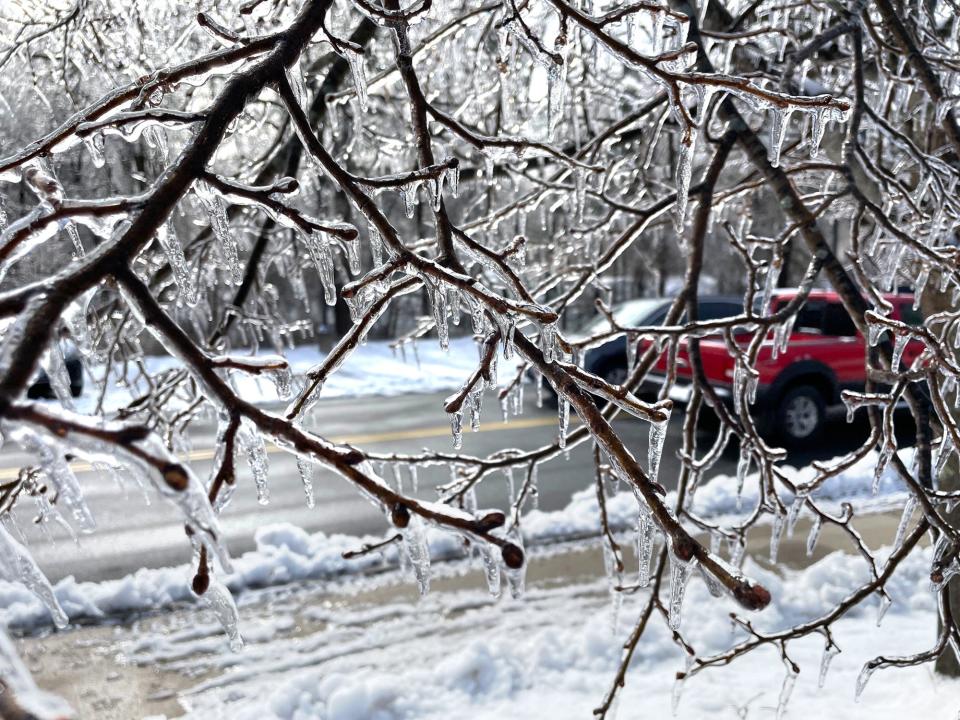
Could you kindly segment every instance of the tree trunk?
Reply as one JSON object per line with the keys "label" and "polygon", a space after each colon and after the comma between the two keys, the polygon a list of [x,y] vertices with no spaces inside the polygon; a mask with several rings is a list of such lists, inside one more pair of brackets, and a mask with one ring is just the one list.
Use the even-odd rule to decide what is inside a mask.
{"label": "tree trunk", "polygon": [[[922,298],[922,308],[924,317],[928,317],[932,314],[953,309],[950,295],[936,290],[939,286],[939,277],[935,277],[927,285],[927,289]],[[946,491],[960,490],[960,468],[957,457],[952,457],[946,464],[937,479],[939,489]],[[936,672],[949,677],[960,677],[960,661],[949,645],[934,664]],[[960,618],[960,577],[955,577],[949,584],[950,608],[953,618]],[[950,513],[944,513],[945,519],[955,528],[960,527],[960,505]],[[945,399],[947,408],[956,408],[952,398]],[[954,419],[960,419],[960,412],[954,411]],[[960,354],[953,350],[954,360]]]}

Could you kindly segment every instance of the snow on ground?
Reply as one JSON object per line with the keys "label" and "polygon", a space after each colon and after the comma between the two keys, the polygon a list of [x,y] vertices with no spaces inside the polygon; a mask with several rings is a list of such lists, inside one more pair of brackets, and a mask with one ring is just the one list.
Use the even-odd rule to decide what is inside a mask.
{"label": "snow on ground", "polygon": [[[311,534],[289,523],[260,527],[255,535],[256,549],[234,560],[235,571],[224,579],[234,594],[250,588],[337,577],[344,574],[367,572],[397,565],[396,547],[389,547],[382,556],[374,554],[347,561],[340,554],[381,538],[359,538],[343,535]],[[121,579],[96,583],[77,583],[71,576],[57,583],[54,593],[71,619],[97,618],[168,607],[176,603],[194,600],[189,589],[190,568],[186,565],[172,568],[142,569]],[[595,536],[599,533],[599,513],[593,488],[576,493],[565,508],[556,512],[529,511],[523,519],[525,545],[544,545],[567,539]],[[829,507],[841,499],[851,501],[858,512],[887,508],[905,496],[891,469],[884,473],[877,498],[872,495],[873,473],[876,457],[873,453],[823,485],[815,495]],[[736,515],[750,513],[757,500],[757,475],[747,476],[742,497],[742,511],[737,509],[736,477],[720,475],[697,491],[695,508],[700,515],[734,521]],[[21,584],[0,582],[0,623],[20,630],[50,624],[49,611]],[[633,532],[637,521],[637,502],[632,492],[621,491],[607,501],[607,511],[612,527],[621,532]],[[462,558],[463,544],[456,536],[432,528],[427,532],[433,561]],[[813,470],[785,468],[784,472],[798,482],[809,478]],[[904,450],[900,456],[909,463],[911,450]],[[666,501],[672,504],[675,496],[671,492]]]}
{"label": "snow on ground", "polygon": [[[426,393],[458,388],[477,366],[478,354],[476,343],[471,336],[450,339],[449,351],[443,352],[435,340],[429,338],[395,352],[390,346],[390,341],[369,341],[355,350],[337,372],[324,383],[322,398]],[[269,380],[236,371],[232,376],[236,388],[242,397],[253,402],[276,402],[278,398],[273,385]],[[303,345],[285,353],[295,378],[300,377],[324,360],[325,354],[312,345]],[[123,406],[147,387],[122,387],[112,382],[106,394],[105,407],[109,410]],[[149,356],[144,359],[145,368],[153,379],[160,373],[181,366],[177,359],[167,356]],[[93,411],[97,401],[98,389],[87,379],[83,395],[76,403],[81,412]],[[501,358],[499,369],[502,382],[511,378],[516,364]]]}
{"label": "snow on ground", "polygon": [[[179,696],[189,718],[247,720],[495,720],[522,718],[560,720],[589,718],[615,674],[622,644],[645,597],[628,597],[614,635],[612,605],[603,580],[581,584],[546,584],[530,589],[522,600],[495,599],[476,590],[435,593],[418,602],[323,603],[309,595],[282,597],[284,624],[266,607],[242,609],[248,645],[241,653],[230,653],[212,618],[177,630],[166,624],[124,642],[120,649],[124,662],[184,674],[189,680]],[[960,682],[933,678],[928,667],[877,671],[857,704],[853,690],[862,664],[881,653],[894,654],[924,650],[933,643],[936,628],[933,597],[926,579],[931,554],[928,548],[903,563],[888,588],[895,601],[878,631],[874,606],[856,609],[833,627],[834,639],[843,652],[832,661],[823,691],[816,686],[824,639],[819,635],[790,643],[786,651],[802,668],[787,709],[786,718],[900,719],[955,720],[960,709]],[[737,660],[731,667],[709,669],[683,684],[676,718],[774,718],[786,670],[776,649],[764,648]],[[760,631],[769,631],[814,618],[832,606],[867,575],[861,558],[835,552],[807,569],[779,576],[749,562],[747,569],[770,587],[776,602],[765,612],[751,616]],[[619,708],[619,718],[670,718],[674,673],[686,666],[662,619],[655,617],[636,653]],[[693,579],[685,599],[681,631],[701,656],[730,647],[745,636],[729,622],[732,601],[711,599],[701,581]]]}

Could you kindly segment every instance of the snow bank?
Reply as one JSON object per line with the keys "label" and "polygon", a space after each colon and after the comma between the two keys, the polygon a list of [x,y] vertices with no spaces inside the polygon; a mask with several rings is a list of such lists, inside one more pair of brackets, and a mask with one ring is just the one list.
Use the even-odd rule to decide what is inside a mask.
{"label": "snow bank", "polygon": [[[398,564],[396,546],[352,560],[343,560],[342,553],[382,538],[310,533],[289,523],[260,527],[255,535],[256,549],[235,560],[233,573],[224,578],[231,591],[309,580],[332,579],[344,574],[367,572]],[[142,569],[121,579],[96,583],[78,583],[70,576],[57,584],[54,592],[71,619],[100,617],[157,609],[193,599],[189,589],[190,568],[186,565],[174,568]],[[563,510],[553,512],[531,511],[524,516],[523,530],[526,545],[546,544],[566,539],[596,535],[599,531],[599,513],[593,489],[577,492]],[[819,489],[815,497],[828,502],[859,499],[858,509],[895,501],[903,491],[890,470],[884,473],[877,499],[871,493],[876,455],[872,454]],[[47,609],[20,584],[0,582],[0,623],[22,629],[50,623]],[[695,497],[695,510],[703,516],[722,517],[736,514],[736,478],[722,475],[700,488]],[[622,491],[607,500],[607,513],[613,528],[628,532],[636,527],[637,502],[631,492]],[[462,542],[455,536],[430,527],[427,534],[432,559],[436,561],[464,557]],[[743,512],[748,513],[756,501],[757,475],[746,479],[743,495]],[[785,468],[784,472],[798,481],[810,478],[813,470]],[[909,462],[908,451],[903,451],[904,460]],[[666,502],[675,501],[672,492]]]}
{"label": "snow bank", "polygon": [[[333,627],[308,637],[253,647],[222,668],[223,674],[186,694],[187,718],[254,720],[410,720],[526,718],[560,720],[589,718],[612,680],[624,639],[644,597],[628,597],[620,616],[625,620],[612,632],[610,607],[602,584],[531,590],[520,606],[510,602],[470,605],[467,594],[443,594],[411,619],[402,615],[371,623],[353,643],[350,656],[277,666],[290,641],[318,648],[339,632],[335,612],[327,619]],[[903,562],[888,587],[894,602],[879,633],[872,607],[855,609],[833,627],[834,639],[843,652],[834,659],[823,691],[816,690],[823,640],[820,635],[788,643],[788,653],[802,669],[788,709],[788,717],[835,717],[878,720],[923,717],[929,720],[955,720],[960,704],[960,681],[933,680],[926,668],[880,671],[869,684],[859,704],[853,702],[855,680],[863,663],[882,653],[916,652],[933,644],[936,627],[933,596],[925,579],[932,552],[926,548]],[[730,668],[714,668],[690,679],[682,690],[678,719],[773,717],[785,671],[776,649],[766,647],[735,661]],[[867,576],[863,559],[836,552],[802,571],[777,576],[749,563],[747,569],[773,589],[775,603],[763,613],[751,616],[760,632],[773,631],[820,616]],[[671,677],[686,665],[665,624],[655,616],[636,652],[621,702],[621,717],[670,718]],[[701,657],[728,648],[746,636],[731,629],[728,612],[736,609],[728,599],[713,600],[700,580],[688,588],[681,631]],[[419,635],[410,635],[410,625],[423,626]],[[450,611],[471,606],[462,616]],[[149,655],[136,661],[149,664]]]}

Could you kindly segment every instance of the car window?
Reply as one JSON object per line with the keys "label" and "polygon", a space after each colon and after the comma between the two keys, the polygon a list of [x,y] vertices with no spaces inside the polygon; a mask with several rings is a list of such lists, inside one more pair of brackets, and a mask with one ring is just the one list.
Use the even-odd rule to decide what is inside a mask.
{"label": "car window", "polygon": [[705,302],[700,305],[699,314],[701,321],[715,320],[735,316],[741,314],[742,310],[741,306],[733,303],[725,302]]}
{"label": "car window", "polygon": [[[666,312],[663,299],[645,299],[627,302],[612,307],[612,313],[617,323],[623,326],[632,326],[652,324],[659,324],[665,316]],[[586,336],[608,331],[610,326],[605,316],[599,313],[577,333]],[[659,312],[659,320],[655,319]]]}

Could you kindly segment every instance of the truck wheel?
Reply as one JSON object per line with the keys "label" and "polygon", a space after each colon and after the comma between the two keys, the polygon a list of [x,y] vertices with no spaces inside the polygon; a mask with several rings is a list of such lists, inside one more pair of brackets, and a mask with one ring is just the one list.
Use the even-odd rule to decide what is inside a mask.
{"label": "truck wheel", "polygon": [[821,432],[825,416],[825,404],[819,392],[809,385],[801,385],[788,390],[780,400],[777,410],[777,426],[781,437],[787,445],[795,446],[815,440]]}

